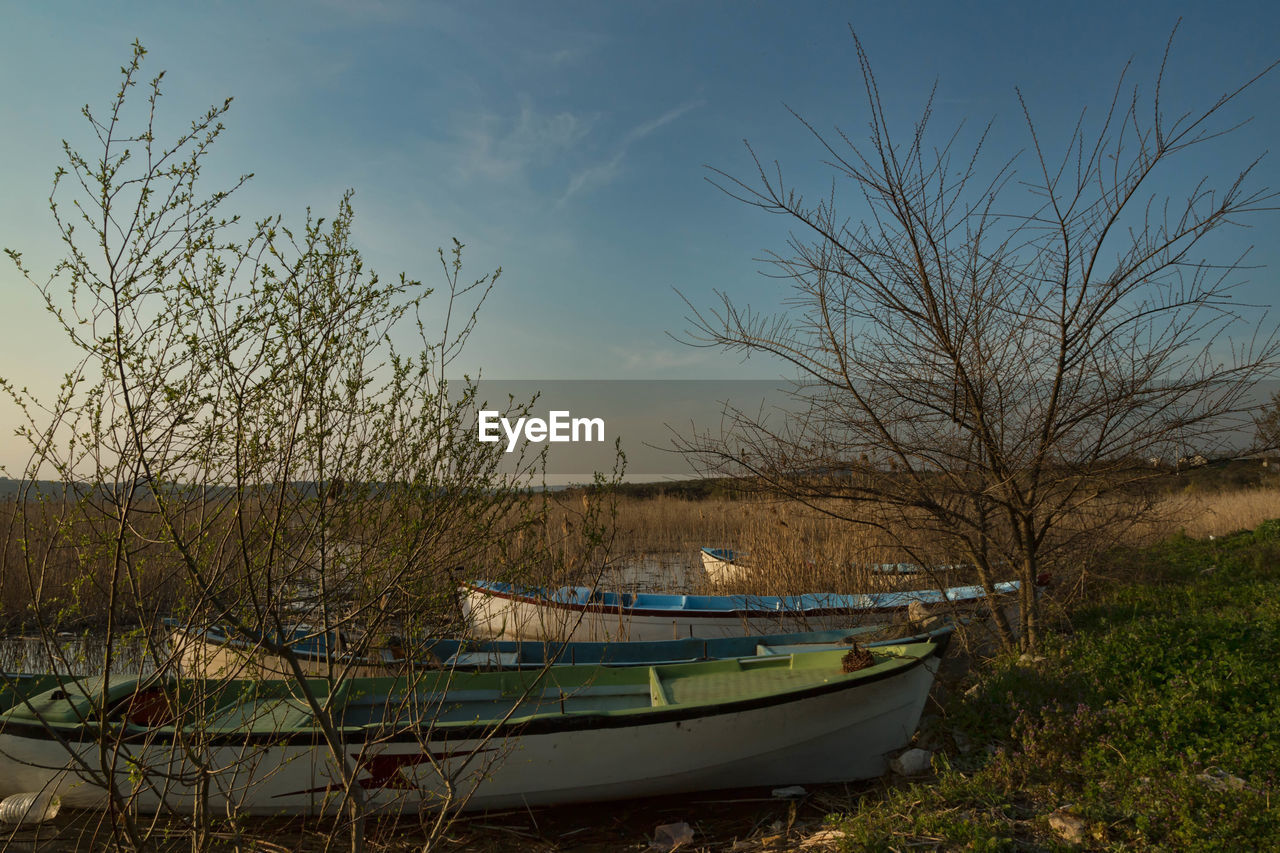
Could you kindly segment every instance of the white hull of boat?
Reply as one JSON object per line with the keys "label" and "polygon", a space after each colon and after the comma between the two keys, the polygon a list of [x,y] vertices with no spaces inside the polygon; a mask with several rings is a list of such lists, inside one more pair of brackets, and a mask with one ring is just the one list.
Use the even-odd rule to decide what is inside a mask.
{"label": "white hull of boat", "polygon": [[[488,740],[402,741],[345,744],[344,751],[359,766],[358,777],[370,808],[387,811],[411,810],[440,803],[441,771],[454,777],[457,791],[471,794],[464,807],[473,810],[615,799],[719,788],[845,781],[876,777],[885,771],[887,755],[903,747],[914,733],[937,667],[936,655],[895,675],[848,688],[736,710],[716,710],[675,720],[617,724]],[[206,779],[211,812],[266,815],[336,813],[342,806],[341,788],[330,751],[321,744],[259,745],[240,743],[194,749],[199,766],[184,749],[160,742],[114,745],[74,744],[64,747],[47,739],[0,731],[0,748],[5,772],[0,775],[0,797],[24,791],[55,790],[68,807],[103,808],[107,801],[100,775],[68,768],[114,766],[114,785],[141,811],[193,812],[196,780]]]}
{"label": "white hull of boat", "polygon": [[[715,553],[716,549],[703,548],[700,552],[706,579],[714,586],[745,578],[751,569],[739,559],[728,559]],[[891,577],[944,577],[962,567],[950,565],[938,565],[928,569],[915,563],[882,563],[861,565],[852,567],[857,571],[864,571],[871,575],[879,575]]]}
{"label": "white hull of boat", "polygon": [[[463,605],[473,635],[486,639],[607,642],[624,641],[656,641],[695,637],[708,639],[807,631],[822,631],[884,625],[921,619],[934,613],[985,603],[986,595],[980,586],[843,596],[823,594],[782,598],[767,596],[696,596],[596,593],[584,587],[568,587],[553,591],[518,588],[508,584],[474,581],[463,585]],[[1008,582],[996,586],[997,596],[1017,591],[1016,583]]]}
{"label": "white hull of boat", "polygon": [[738,579],[745,575],[747,569],[737,562],[714,555],[704,548],[701,552],[702,563],[708,582],[714,585],[724,584],[729,581]]}
{"label": "white hull of boat", "polygon": [[729,614],[668,614],[656,615],[564,608],[518,599],[508,599],[468,589],[464,603],[472,633],[479,638],[510,640],[609,642],[618,641],[656,641],[694,637],[710,639],[807,631],[823,631],[890,623],[894,615],[850,612],[831,614],[809,615],[799,612],[783,612],[749,616]]}

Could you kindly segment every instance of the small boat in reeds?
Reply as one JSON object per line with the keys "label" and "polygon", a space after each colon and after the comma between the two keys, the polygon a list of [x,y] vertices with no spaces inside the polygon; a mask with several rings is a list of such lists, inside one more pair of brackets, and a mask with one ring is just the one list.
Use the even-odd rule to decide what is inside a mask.
{"label": "small boat in reeds", "polygon": [[731,549],[703,547],[700,552],[704,571],[709,581],[713,583],[722,583],[740,576],[745,569],[739,562],[743,556]]}
{"label": "small boat in reeds", "polygon": [[[904,746],[915,730],[947,635],[929,641],[870,649],[854,672],[850,652],[843,650],[645,667],[573,666],[477,673],[419,672],[414,678],[292,681],[130,680],[110,684],[105,705],[101,683],[68,678],[55,688],[22,697],[0,715],[0,797],[37,790],[56,793],[66,807],[105,808],[109,783],[138,811],[190,814],[198,798],[214,814],[315,814],[336,812],[345,801],[336,754],[374,811],[412,811],[441,804],[446,789],[459,792],[455,807],[485,809],[604,800],[719,788],[841,781],[880,776],[888,754]],[[329,718],[330,741],[303,692],[304,685]]]}
{"label": "small boat in reeds", "polygon": [[[868,641],[883,626],[871,626],[825,631],[707,639],[691,638],[643,642],[602,642],[516,641],[433,638],[412,642],[407,652],[402,643],[358,655],[343,651],[340,644],[332,642],[333,632],[319,632],[304,625],[295,627],[286,644],[305,675],[351,677],[390,676],[408,669],[453,669],[458,670],[535,669],[550,665],[599,664],[609,666],[644,666],[848,648],[855,643],[867,647],[923,641],[947,631]],[[175,619],[165,619],[182,674],[191,677],[274,678],[293,677],[293,669],[281,655],[267,650],[259,637],[247,637],[219,624],[196,630]]]}
{"label": "small boat in reeds", "polygon": [[[703,568],[708,580],[713,583],[722,583],[743,577],[750,569],[745,553],[726,548],[703,547],[700,551]],[[864,571],[873,575],[882,575],[898,577],[913,576],[945,575],[963,568],[955,565],[936,565],[928,568],[916,563],[899,562],[897,563],[874,563],[849,566],[852,571]]]}
{"label": "small boat in reeds", "polygon": [[[695,595],[605,592],[588,587],[532,588],[501,582],[475,580],[463,584],[464,606],[475,636],[513,640],[585,641],[648,641],[689,637],[712,638],[799,631],[819,631],[906,621],[909,609],[948,609],[972,605],[987,598],[982,586],[847,595],[824,593],[789,596],[728,595]],[[995,583],[992,593],[1001,597],[1017,592],[1018,582]]]}

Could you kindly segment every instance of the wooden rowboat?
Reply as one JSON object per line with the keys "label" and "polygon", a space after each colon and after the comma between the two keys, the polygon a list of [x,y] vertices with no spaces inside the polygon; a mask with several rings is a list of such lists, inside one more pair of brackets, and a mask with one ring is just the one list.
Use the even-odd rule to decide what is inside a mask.
{"label": "wooden rowboat", "polygon": [[742,555],[732,549],[703,547],[700,552],[704,571],[708,581],[714,584],[722,583],[738,577],[743,573],[744,569],[740,562]]}
{"label": "wooden rowboat", "polygon": [[[711,638],[798,631],[819,631],[906,621],[909,608],[944,609],[975,604],[987,596],[982,586],[964,586],[941,589],[845,595],[823,593],[794,596],[634,594],[598,591],[587,587],[529,588],[507,583],[475,580],[463,584],[464,604],[475,636],[513,640],[585,641],[646,641],[692,637]],[[1018,582],[1005,582],[994,585],[993,592],[999,596],[1016,593]]]}
{"label": "wooden rowboat", "polygon": [[[848,648],[855,642],[867,647],[923,641],[948,630],[867,642],[882,626],[872,626],[826,631],[708,639],[692,638],[644,642],[578,642],[475,640],[433,638],[411,643],[411,650],[374,649],[360,656],[344,652],[328,639],[334,636],[298,625],[287,643],[305,676],[387,677],[412,669],[455,669],[460,671],[502,669],[538,669],[548,665],[600,664],[610,666],[655,665]],[[192,677],[241,678],[292,678],[293,669],[281,656],[265,650],[257,638],[243,636],[217,624],[201,630],[185,627],[179,620],[165,619],[173,647],[178,656],[181,674]]]}
{"label": "wooden rowboat", "polygon": [[[702,547],[700,553],[703,567],[708,581],[714,584],[720,584],[746,576],[749,568],[745,553],[726,548]],[[897,563],[875,563],[854,565],[849,568],[854,571],[863,571],[875,575],[883,575],[896,577],[942,575],[959,570],[963,566],[949,565],[935,565],[928,569],[919,564],[901,562]]]}
{"label": "wooden rowboat", "polygon": [[[845,650],[649,667],[572,666],[483,673],[422,673],[418,679],[359,679],[339,682],[307,681],[308,688],[331,708],[341,756],[349,761],[371,809],[395,812],[439,805],[446,778],[459,792],[471,792],[465,808],[484,809],[613,799],[718,788],[828,782],[873,777],[885,771],[886,755],[904,746],[914,731],[935,674],[947,638],[873,649],[868,668],[844,673]],[[27,791],[54,791],[72,808],[106,807],[106,774],[137,811],[189,814],[202,791],[213,814],[314,814],[336,812],[344,802],[336,764],[296,680],[202,681],[113,683],[106,707],[96,707],[101,685],[77,681],[23,699],[0,715],[0,797]],[[203,707],[199,716],[172,718],[173,706]]]}

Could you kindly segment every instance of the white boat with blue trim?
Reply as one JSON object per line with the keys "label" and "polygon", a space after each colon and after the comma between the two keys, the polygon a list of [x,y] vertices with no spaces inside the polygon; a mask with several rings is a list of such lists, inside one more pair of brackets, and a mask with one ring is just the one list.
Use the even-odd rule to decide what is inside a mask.
{"label": "white boat with blue trim", "polygon": [[[989,597],[984,587],[975,585],[936,589],[858,594],[815,593],[795,596],[699,595],[606,592],[588,587],[533,588],[500,582],[475,580],[463,583],[464,605],[472,631],[477,637],[512,640],[580,641],[655,641],[690,637],[713,638],[802,631],[822,631],[905,621],[912,606],[944,613],[978,603]],[[1012,596],[1020,588],[1017,581],[994,584],[991,593],[996,597]]]}

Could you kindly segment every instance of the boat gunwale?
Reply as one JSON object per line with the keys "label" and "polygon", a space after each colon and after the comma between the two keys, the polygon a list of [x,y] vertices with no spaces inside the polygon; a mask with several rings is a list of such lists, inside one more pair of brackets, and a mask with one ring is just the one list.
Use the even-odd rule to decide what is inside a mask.
{"label": "boat gunwale", "polygon": [[[683,617],[701,619],[730,619],[735,620],[767,618],[775,620],[873,614],[899,613],[907,611],[911,603],[918,601],[927,606],[965,604],[987,600],[989,596],[984,591],[972,596],[943,597],[938,600],[909,598],[899,605],[824,607],[802,607],[771,609],[710,610],[690,608],[642,608],[623,603],[611,604],[600,602],[569,602],[553,600],[549,595],[535,595],[533,590],[517,591],[514,585],[506,584],[512,591],[500,591],[482,584],[499,583],[484,581],[462,581],[461,586],[468,592],[541,607],[585,613],[638,617]],[[1017,593],[1016,585],[996,591],[995,597]],[[785,597],[759,596],[760,600],[780,600],[785,601]],[[891,592],[884,595],[910,595],[906,593]],[[1017,582],[1002,582],[996,586],[1003,586]]]}

